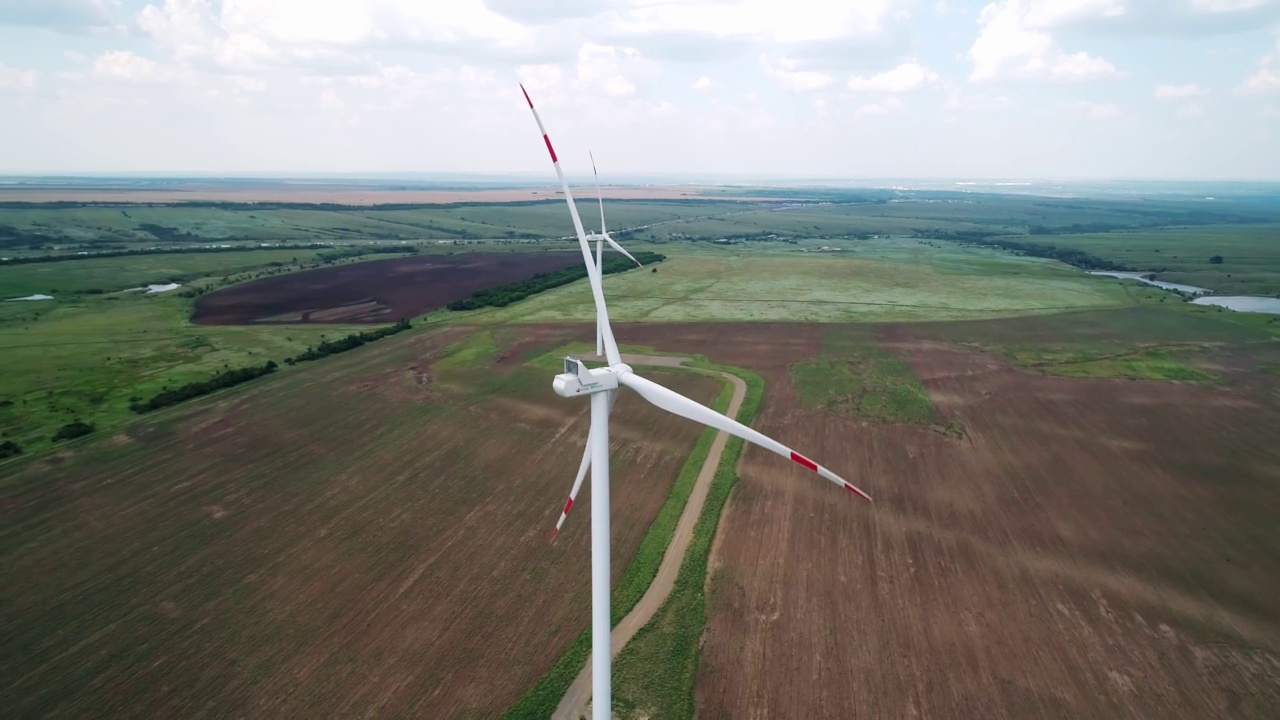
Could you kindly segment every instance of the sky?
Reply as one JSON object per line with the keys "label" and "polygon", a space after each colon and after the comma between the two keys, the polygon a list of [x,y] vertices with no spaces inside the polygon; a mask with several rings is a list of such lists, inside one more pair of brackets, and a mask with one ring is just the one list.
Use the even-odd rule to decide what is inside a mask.
{"label": "sky", "polygon": [[545,148],[518,88],[523,81],[540,112],[569,173],[589,173],[588,149],[594,152],[604,178],[632,174],[795,178],[1280,179],[1280,0],[329,0],[0,0],[0,175],[84,172],[339,173],[550,173]]}

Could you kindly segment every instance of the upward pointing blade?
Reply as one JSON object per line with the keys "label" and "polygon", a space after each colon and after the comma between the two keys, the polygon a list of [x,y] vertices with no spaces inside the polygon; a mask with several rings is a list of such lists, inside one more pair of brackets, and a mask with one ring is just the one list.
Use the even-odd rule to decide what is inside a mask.
{"label": "upward pointing blade", "polygon": [[622,362],[609,322],[599,269],[594,266],[588,241],[568,184],[544,125],[526,90],[521,86],[522,92],[534,116],[549,153],[567,202],[588,273],[595,304],[606,356],[610,365],[616,365]]}
{"label": "upward pointing blade", "polygon": [[[605,217],[600,183],[593,155],[589,152],[596,183],[597,194],[600,207],[601,223],[601,236],[617,251],[621,253],[633,262],[639,267],[644,267],[639,261],[621,246],[608,234],[605,221]],[[602,261],[600,250],[601,250],[599,240],[597,240],[597,259],[598,267],[603,267],[600,264]]]}
{"label": "upward pointing blade", "polygon": [[870,496],[829,470],[786,446],[730,418],[700,404],[678,393],[630,372],[624,372],[619,375],[619,383],[631,388],[651,403],[667,411],[729,433],[778,454],[799,464],[868,501]]}

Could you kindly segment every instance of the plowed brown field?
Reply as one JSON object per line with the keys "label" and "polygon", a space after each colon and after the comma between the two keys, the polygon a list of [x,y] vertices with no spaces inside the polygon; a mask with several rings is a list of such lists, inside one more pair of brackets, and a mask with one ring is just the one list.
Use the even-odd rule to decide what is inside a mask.
{"label": "plowed brown field", "polygon": [[475,291],[528,278],[538,273],[560,270],[582,261],[577,252],[541,252],[537,253],[468,253],[453,255],[426,255],[348,264],[259,279],[197,297],[192,321],[198,324],[229,325],[269,322],[308,323],[382,323],[418,315],[470,296]]}
{"label": "plowed brown field", "polygon": [[[589,622],[589,491],[553,547],[546,542],[573,478],[586,434],[587,404],[554,397],[546,375],[511,366],[467,375],[434,375],[430,365],[442,347],[469,332],[455,328],[428,335],[403,335],[147,419],[116,438],[79,445],[25,465],[0,480],[0,638],[0,701],[7,717],[495,717],[541,676]],[[633,556],[701,429],[624,394],[612,418],[614,565],[619,571]],[[709,404],[721,389],[718,380],[652,371],[665,383]]]}
{"label": "plowed brown field", "polygon": [[[821,328],[735,325],[662,328],[664,350],[698,345],[715,360],[757,368],[766,376],[767,394],[756,426],[775,437],[804,437],[806,452],[850,476],[877,499],[870,508],[755,449],[748,449],[720,529],[709,587],[708,621],[697,686],[698,715],[703,718],[883,718],[1276,717],[1280,704],[1280,542],[1275,513],[1280,504],[1280,382],[1232,371],[1233,357],[1209,357],[1225,375],[1218,385],[1057,378],[1028,374],[978,351],[916,339],[909,329],[887,329],[880,343],[909,360],[943,414],[961,419],[967,436],[959,440],[928,429],[869,423],[801,409],[785,366],[817,351]],[[631,342],[654,342],[657,330],[634,325],[617,333]]]}

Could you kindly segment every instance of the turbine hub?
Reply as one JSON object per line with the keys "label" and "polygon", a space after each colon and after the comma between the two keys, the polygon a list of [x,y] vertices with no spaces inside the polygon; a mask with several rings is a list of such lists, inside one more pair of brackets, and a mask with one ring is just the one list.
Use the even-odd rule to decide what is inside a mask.
{"label": "turbine hub", "polygon": [[618,376],[624,369],[631,370],[627,365],[589,369],[577,358],[567,357],[563,359],[565,372],[555,376],[552,387],[558,395],[569,398],[617,389],[619,384]]}

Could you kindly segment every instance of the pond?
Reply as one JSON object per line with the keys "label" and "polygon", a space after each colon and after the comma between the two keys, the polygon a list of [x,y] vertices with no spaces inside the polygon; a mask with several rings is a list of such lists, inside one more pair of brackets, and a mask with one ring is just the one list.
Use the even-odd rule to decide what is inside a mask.
{"label": "pond", "polygon": [[1088,271],[1092,275],[1113,277],[1121,279],[1130,279],[1135,280],[1164,289],[1193,294],[1203,294],[1211,292],[1209,289],[1193,286],[1147,279],[1143,276],[1151,273],[1107,271]]}
{"label": "pond", "polygon": [[29,296],[8,299],[7,301],[29,301],[52,300],[55,298],[51,295],[39,294],[34,294]]}
{"label": "pond", "polygon": [[1276,314],[1280,314],[1280,298],[1274,298],[1259,296],[1211,296],[1197,298],[1191,302],[1194,304],[1218,306],[1237,311]]}

